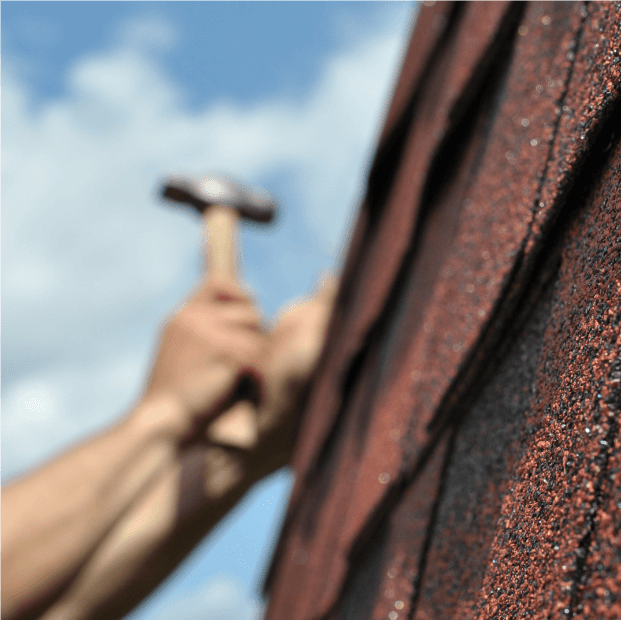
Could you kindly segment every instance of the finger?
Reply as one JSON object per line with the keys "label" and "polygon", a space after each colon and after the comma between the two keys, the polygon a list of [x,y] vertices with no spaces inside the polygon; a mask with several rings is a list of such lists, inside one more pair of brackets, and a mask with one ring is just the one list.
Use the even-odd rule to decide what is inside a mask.
{"label": "finger", "polygon": [[238,330],[264,333],[266,328],[261,316],[254,306],[246,304],[229,304],[213,306],[208,306],[195,302],[185,307],[177,316],[175,320],[182,323],[202,337],[209,338],[219,331],[225,334],[232,330]]}
{"label": "finger", "polygon": [[225,302],[255,305],[254,295],[249,287],[242,285],[235,280],[223,274],[217,274],[206,279],[202,297],[204,301],[208,303],[217,302]]}
{"label": "finger", "polygon": [[318,279],[315,294],[315,299],[325,302],[330,305],[333,305],[339,288],[339,280],[333,271],[324,271]]}
{"label": "finger", "polygon": [[267,339],[262,335],[258,335],[252,332],[245,333],[231,333],[227,342],[228,346],[220,349],[220,357],[229,364],[237,368],[255,368],[260,372],[265,364],[268,350]]}
{"label": "finger", "polygon": [[227,311],[222,313],[221,320],[225,328],[248,330],[259,332],[265,331],[264,326],[262,322],[262,318],[255,308],[244,305],[235,305],[227,308]]}
{"label": "finger", "polygon": [[185,378],[183,392],[183,404],[185,408],[191,415],[184,433],[184,439],[192,436],[196,432],[197,414],[203,421],[215,418],[230,399],[236,388],[239,377],[239,369],[231,364],[222,363],[217,365],[213,364],[208,369]]}

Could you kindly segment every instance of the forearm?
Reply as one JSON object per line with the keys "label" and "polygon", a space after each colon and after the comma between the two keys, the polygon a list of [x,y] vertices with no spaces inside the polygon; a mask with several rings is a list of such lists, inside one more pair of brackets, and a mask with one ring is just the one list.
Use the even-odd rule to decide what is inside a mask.
{"label": "forearm", "polygon": [[112,529],[73,581],[70,587],[41,620],[110,620],[121,618],[153,591],[179,564],[203,537],[213,528],[255,483],[287,462],[289,441],[282,433],[271,433],[266,424],[270,419],[281,418],[290,412],[294,402],[286,401],[285,392],[274,392],[258,413],[260,441],[252,450],[246,450],[197,443],[182,450],[175,461],[149,490]]}
{"label": "forearm", "polygon": [[91,557],[67,591],[41,620],[111,620],[122,617],[138,604],[169,575],[195,546],[240,499],[257,478],[247,469],[241,452],[214,446],[197,445],[182,451],[178,462],[167,470],[145,496],[120,520]]}
{"label": "forearm", "polygon": [[130,507],[175,461],[177,430],[166,421],[175,418],[166,414],[173,403],[162,400],[149,404],[151,415],[131,416],[110,430],[67,453],[36,472],[2,490],[2,536],[3,546],[2,595],[3,618],[19,618],[29,610],[55,598],[80,569],[103,539]]}
{"label": "forearm", "polygon": [[[297,429],[294,409],[300,390],[307,382],[317,360],[329,306],[324,294],[285,313],[269,337],[270,363],[266,363],[266,338],[246,298],[221,284],[207,284],[165,328],[157,361],[150,378],[147,394],[178,393],[178,404],[143,405],[121,425],[60,458],[38,472],[3,490],[3,619],[12,620],[46,615],[46,619],[109,619],[123,616],[167,576],[196,544],[217,523],[255,482],[289,462]],[[204,428],[227,404],[241,370],[253,369],[264,377],[265,397],[256,414],[253,432],[233,433],[228,444],[249,450],[208,447]],[[202,441],[193,448],[180,446],[190,439]],[[220,425],[220,435],[228,434],[229,425]]]}

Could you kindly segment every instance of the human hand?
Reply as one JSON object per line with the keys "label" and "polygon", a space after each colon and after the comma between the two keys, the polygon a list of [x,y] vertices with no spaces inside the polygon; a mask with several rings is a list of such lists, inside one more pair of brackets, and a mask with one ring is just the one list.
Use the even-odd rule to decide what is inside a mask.
{"label": "human hand", "polygon": [[329,320],[332,312],[337,291],[337,280],[333,274],[324,274],[319,278],[314,297],[291,301],[279,311],[278,320],[269,335],[269,364],[271,377],[275,376],[290,389],[298,391],[308,382],[318,362],[324,343]]}
{"label": "human hand", "polygon": [[223,411],[241,377],[251,375],[261,387],[264,381],[264,367],[268,341],[260,322],[260,316],[247,293],[230,277],[217,273],[202,281],[198,289],[178,311],[163,329],[156,357],[142,401],[172,401],[176,406],[167,408],[167,415],[174,417],[174,423],[184,441],[192,438],[202,431],[210,420]]}
{"label": "human hand", "polygon": [[326,338],[329,320],[332,313],[337,292],[337,279],[332,275],[326,275],[320,280],[314,297],[300,300],[288,304],[280,311],[278,320],[268,335],[268,349],[266,361],[265,388],[265,398],[258,410],[258,422],[259,444],[252,457],[259,477],[264,476],[289,463],[294,447],[298,427],[297,412],[300,396],[312,377],[319,360]]}

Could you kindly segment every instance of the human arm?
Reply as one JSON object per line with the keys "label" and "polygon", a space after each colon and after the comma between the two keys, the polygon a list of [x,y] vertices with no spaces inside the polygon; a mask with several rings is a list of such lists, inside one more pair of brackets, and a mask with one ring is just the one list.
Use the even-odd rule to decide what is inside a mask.
{"label": "human arm", "polygon": [[[41,620],[110,620],[123,617],[135,607],[159,585],[244,495],[251,485],[251,481],[242,467],[242,461],[229,449],[213,446],[196,445],[185,449],[178,459],[114,526],[106,537],[90,556],[68,588],[43,616]],[[187,494],[186,501],[180,501],[181,493]]]}
{"label": "human arm", "polygon": [[[97,549],[67,592],[42,620],[107,620],[123,617],[158,585],[255,483],[289,462],[294,442],[293,436],[297,418],[296,403],[318,360],[334,298],[335,282],[329,279],[315,297],[287,308],[268,335],[269,347],[265,369],[265,397],[256,412],[258,442],[246,449],[216,446],[204,441],[193,442],[180,452],[179,459],[141,501],[134,506]],[[188,503],[179,504],[180,488]],[[173,505],[178,506],[173,517]]]}
{"label": "human arm", "polygon": [[145,393],[133,411],[113,428],[60,456],[44,467],[2,489],[2,606],[4,619],[37,617],[65,592],[102,544],[123,519],[178,466],[181,448],[226,406],[226,402],[241,373],[251,371],[260,379],[266,340],[259,327],[259,318],[250,301],[234,283],[213,278],[201,285],[196,293],[164,329],[160,350]]}
{"label": "human arm", "polygon": [[[289,308],[262,342],[268,347],[257,364],[262,378],[264,397],[256,411],[257,441],[245,449],[212,445],[205,437],[215,417],[196,405],[202,390],[210,391],[206,381],[210,378],[194,372],[192,337],[181,326],[202,315],[195,303],[211,303],[210,293],[203,290],[184,308],[182,318],[164,335],[158,360],[143,401],[121,425],[126,425],[125,434],[114,435],[110,440],[122,452],[135,453],[139,437],[161,437],[164,429],[175,428],[175,433],[155,442],[159,455],[154,454],[141,472],[142,485],[130,502],[112,518],[109,505],[103,507],[109,511],[108,528],[98,537],[94,528],[82,539],[73,538],[80,559],[56,574],[55,590],[50,587],[39,595],[44,604],[37,607],[30,598],[30,615],[19,614],[19,610],[6,618],[40,617],[45,610],[44,620],[110,619],[122,617],[156,587],[183,559],[216,523],[231,509],[254,483],[288,462],[293,446],[293,432],[296,426],[295,405],[317,362],[333,300],[335,284],[330,279],[315,298]],[[185,402],[184,408],[194,411],[193,415],[181,416],[170,410],[150,408],[168,391],[162,389],[162,384],[172,386],[186,399],[176,398],[173,403]],[[240,307],[235,325],[241,330],[258,331],[258,317]],[[218,363],[229,364],[227,343],[215,337]],[[230,282],[221,303],[236,300],[237,289]],[[52,562],[67,552],[58,545],[47,552]],[[89,512],[82,513],[78,505],[79,517],[85,517],[84,526],[89,527]],[[233,360],[239,374],[243,363]],[[171,339],[179,345],[177,355]],[[254,356],[250,349],[244,359]],[[33,554],[40,548],[33,544]]]}

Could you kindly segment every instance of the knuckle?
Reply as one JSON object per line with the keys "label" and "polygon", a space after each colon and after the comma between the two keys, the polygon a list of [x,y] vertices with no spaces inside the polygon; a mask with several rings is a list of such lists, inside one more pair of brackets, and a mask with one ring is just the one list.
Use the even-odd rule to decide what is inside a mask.
{"label": "knuckle", "polygon": [[257,310],[251,306],[229,305],[222,308],[220,314],[221,318],[226,325],[235,330],[243,330],[256,332],[261,331],[261,316]]}
{"label": "knuckle", "polygon": [[213,290],[213,299],[216,301],[223,301],[232,303],[238,305],[249,306],[253,306],[253,299],[249,292],[241,287],[235,280],[227,279],[223,279],[215,283]]}
{"label": "knuckle", "polygon": [[219,274],[211,277],[208,286],[212,299],[218,301],[224,301],[242,303],[249,301],[249,297],[234,279],[228,276]]}
{"label": "knuckle", "polygon": [[241,321],[244,326],[250,328],[254,330],[259,330],[261,323],[261,317],[258,311],[254,308],[249,308],[244,310],[241,317]]}
{"label": "knuckle", "polygon": [[256,338],[250,337],[238,338],[232,343],[231,354],[238,364],[246,364],[251,362],[255,363],[263,357],[264,351],[264,344]]}

